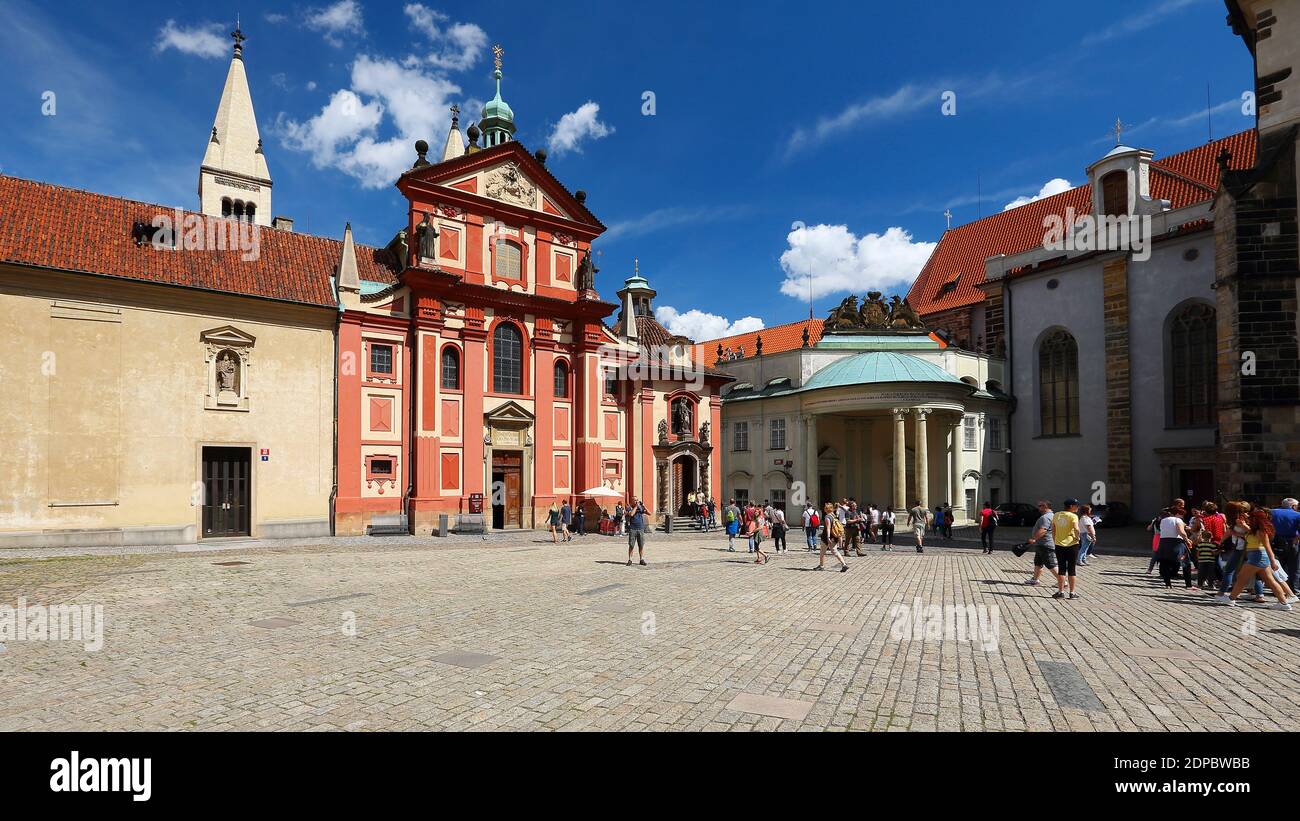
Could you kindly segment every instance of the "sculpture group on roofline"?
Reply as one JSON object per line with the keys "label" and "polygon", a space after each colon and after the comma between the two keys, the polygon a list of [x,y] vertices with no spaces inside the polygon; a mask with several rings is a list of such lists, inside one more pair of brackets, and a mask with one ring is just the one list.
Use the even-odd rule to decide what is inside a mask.
{"label": "sculpture group on roofline", "polygon": [[928,329],[908,300],[894,295],[887,304],[879,291],[870,291],[859,308],[857,295],[847,296],[839,306],[831,310],[824,326],[824,332],[830,333],[872,330],[904,330],[923,331]]}

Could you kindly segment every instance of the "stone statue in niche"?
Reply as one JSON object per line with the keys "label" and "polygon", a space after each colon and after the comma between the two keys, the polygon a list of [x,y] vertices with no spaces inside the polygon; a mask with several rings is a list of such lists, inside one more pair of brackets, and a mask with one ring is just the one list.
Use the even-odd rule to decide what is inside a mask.
{"label": "stone statue in niche", "polygon": [[238,395],[239,389],[239,365],[237,357],[233,352],[226,350],[218,356],[216,364],[216,374],[218,389],[220,393],[231,392]]}
{"label": "stone statue in niche", "polygon": [[692,412],[690,403],[682,399],[676,399],[673,404],[673,433],[680,436],[689,436],[692,432]]}
{"label": "stone statue in niche", "polygon": [[429,214],[424,212],[422,221],[416,227],[418,254],[420,259],[436,259],[436,240],[438,233],[435,227],[429,223]]}

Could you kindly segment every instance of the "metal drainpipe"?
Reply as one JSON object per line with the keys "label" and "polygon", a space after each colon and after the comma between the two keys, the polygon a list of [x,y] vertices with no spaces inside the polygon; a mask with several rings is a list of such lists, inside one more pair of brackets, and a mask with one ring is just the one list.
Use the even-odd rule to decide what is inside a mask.
{"label": "metal drainpipe", "polygon": [[1005,373],[1009,377],[1004,382],[1004,392],[1011,396],[1011,406],[1008,413],[1007,436],[1011,456],[1006,463],[1007,470],[1008,502],[1014,500],[1014,475],[1013,466],[1016,450],[1014,439],[1012,419],[1018,405],[1014,391],[1007,392],[1005,388],[1014,385],[1013,350],[1010,340],[1010,331],[1012,323],[1012,305],[1011,282],[1010,278],[1005,278],[1003,288],[1004,295],[1003,318],[1004,327],[1003,336],[1006,353]]}
{"label": "metal drainpipe", "polygon": [[342,315],[339,309],[340,295],[338,274],[334,278],[334,294],[336,302],[333,335],[334,366],[333,370],[334,376],[332,386],[333,405],[331,410],[333,451],[332,456],[332,485],[328,503],[330,536],[336,536],[336,503],[338,492],[339,439],[338,420],[339,383],[340,373],[339,362],[340,344],[339,337]]}
{"label": "metal drainpipe", "polygon": [[417,446],[416,415],[417,406],[416,373],[419,359],[417,351],[419,338],[414,325],[414,305],[412,304],[411,326],[408,332],[408,339],[406,363],[408,368],[406,387],[409,395],[408,412],[408,451],[405,455],[408,477],[408,481],[403,500],[403,508],[407,516],[407,532],[415,536],[415,525],[413,505],[415,474],[415,454]]}

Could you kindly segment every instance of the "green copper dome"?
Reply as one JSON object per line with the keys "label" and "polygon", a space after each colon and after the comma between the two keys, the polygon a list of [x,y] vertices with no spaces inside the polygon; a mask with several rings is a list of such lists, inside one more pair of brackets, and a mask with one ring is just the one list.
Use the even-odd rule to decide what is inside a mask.
{"label": "green copper dome", "polygon": [[817,372],[803,387],[803,391],[819,389],[877,383],[949,383],[964,385],[961,380],[936,365],[913,356],[888,352],[867,352],[841,359]]}
{"label": "green copper dome", "polygon": [[515,130],[512,108],[502,98],[500,89],[502,73],[498,67],[494,72],[494,77],[496,81],[496,93],[493,99],[484,106],[479,128],[484,135],[485,146],[492,146],[510,140]]}

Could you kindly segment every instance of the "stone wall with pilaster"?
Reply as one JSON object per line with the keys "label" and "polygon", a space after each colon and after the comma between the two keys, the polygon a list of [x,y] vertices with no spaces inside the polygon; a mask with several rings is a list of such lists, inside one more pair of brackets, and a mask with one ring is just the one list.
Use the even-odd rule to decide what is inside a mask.
{"label": "stone wall with pilaster", "polygon": [[1107,448],[1106,497],[1109,502],[1120,502],[1131,506],[1133,497],[1132,476],[1132,415],[1129,331],[1128,257],[1122,257],[1104,263],[1102,272]]}

